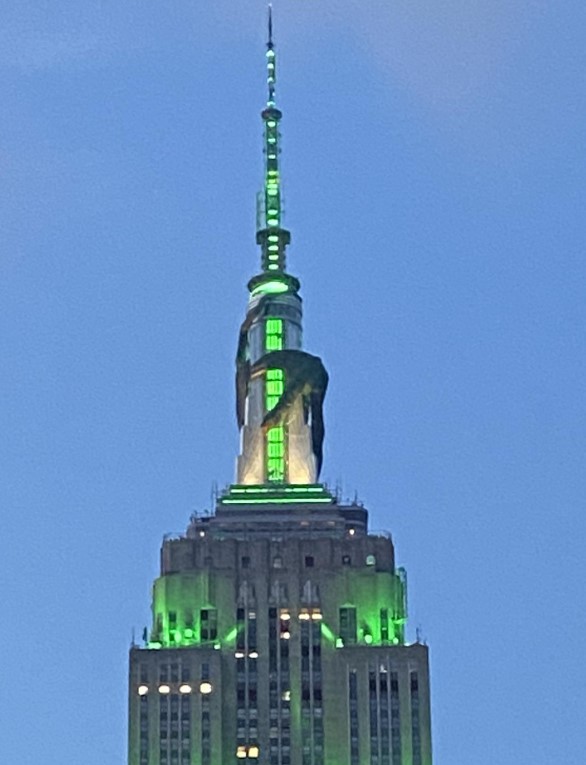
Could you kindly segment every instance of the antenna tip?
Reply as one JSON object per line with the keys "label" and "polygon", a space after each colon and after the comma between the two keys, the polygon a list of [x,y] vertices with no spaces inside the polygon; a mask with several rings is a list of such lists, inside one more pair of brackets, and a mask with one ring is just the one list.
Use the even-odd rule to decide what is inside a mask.
{"label": "antenna tip", "polygon": [[273,22],[272,7],[272,3],[268,3],[268,45],[271,49],[273,45]]}

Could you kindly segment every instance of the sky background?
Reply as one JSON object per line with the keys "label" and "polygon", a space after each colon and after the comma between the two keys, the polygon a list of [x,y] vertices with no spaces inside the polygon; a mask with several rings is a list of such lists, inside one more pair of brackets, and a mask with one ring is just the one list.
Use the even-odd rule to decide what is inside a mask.
{"label": "sky background", "polygon": [[[586,740],[585,581],[586,496],[584,134],[586,103],[585,3],[487,0],[275,0],[287,223],[293,233],[288,266],[303,282],[306,349],[323,357],[330,374],[324,477],[370,508],[372,528],[392,530],[399,561],[409,572],[412,638],[418,626],[431,647],[435,765],[583,765]],[[0,509],[3,638],[0,680],[0,761],[17,765],[123,765],[126,760],[127,648],[146,623],[162,534],[185,529],[190,513],[210,508],[211,487],[232,481],[238,441],[234,412],[233,365],[237,331],[246,306],[246,280],[258,271],[254,210],[262,175],[265,9],[263,1],[23,0],[2,6],[0,32]]]}

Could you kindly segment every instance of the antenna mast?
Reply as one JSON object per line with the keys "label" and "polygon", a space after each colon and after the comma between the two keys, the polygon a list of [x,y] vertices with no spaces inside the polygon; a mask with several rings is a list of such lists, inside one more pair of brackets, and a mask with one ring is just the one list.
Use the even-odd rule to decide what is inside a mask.
{"label": "antenna mast", "polygon": [[268,36],[266,57],[267,61],[267,78],[268,94],[267,103],[261,114],[264,124],[265,179],[260,207],[259,226],[257,233],[257,242],[262,248],[262,269],[265,273],[284,272],[286,266],[285,249],[290,240],[290,233],[281,227],[282,216],[281,184],[279,167],[280,139],[279,124],[283,113],[276,107],[276,55],[273,34],[273,22],[272,5],[268,5]]}

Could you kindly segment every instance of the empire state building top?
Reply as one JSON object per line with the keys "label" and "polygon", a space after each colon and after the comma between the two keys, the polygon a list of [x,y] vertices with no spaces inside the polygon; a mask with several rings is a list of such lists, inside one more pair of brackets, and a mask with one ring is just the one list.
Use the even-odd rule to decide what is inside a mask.
{"label": "empire state building top", "polygon": [[241,435],[241,450],[238,458],[236,483],[222,499],[221,504],[263,501],[333,501],[324,487],[317,483],[322,465],[324,432],[322,408],[329,377],[320,359],[302,350],[302,303],[299,293],[300,281],[286,272],[286,248],[291,239],[290,232],[282,227],[281,180],[279,164],[281,111],[276,107],[276,53],[273,38],[272,12],[269,5],[269,34],[266,53],[268,94],[267,103],[263,111],[265,168],[264,187],[258,198],[256,240],[261,249],[261,272],[249,281],[250,296],[246,315],[240,329],[236,362],[236,398],[237,420]]}

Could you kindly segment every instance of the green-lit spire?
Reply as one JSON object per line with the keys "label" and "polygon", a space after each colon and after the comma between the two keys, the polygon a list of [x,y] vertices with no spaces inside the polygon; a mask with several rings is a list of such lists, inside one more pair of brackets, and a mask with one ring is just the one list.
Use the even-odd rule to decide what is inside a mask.
{"label": "green-lit spire", "polygon": [[281,187],[279,165],[280,141],[279,124],[283,114],[276,106],[276,55],[273,37],[272,5],[269,5],[267,50],[266,54],[268,95],[266,107],[261,111],[265,129],[264,135],[265,171],[264,188],[259,198],[257,222],[257,242],[262,248],[262,269],[264,273],[284,272],[286,264],[285,259],[285,249],[290,240],[290,233],[281,227],[282,213]]}

